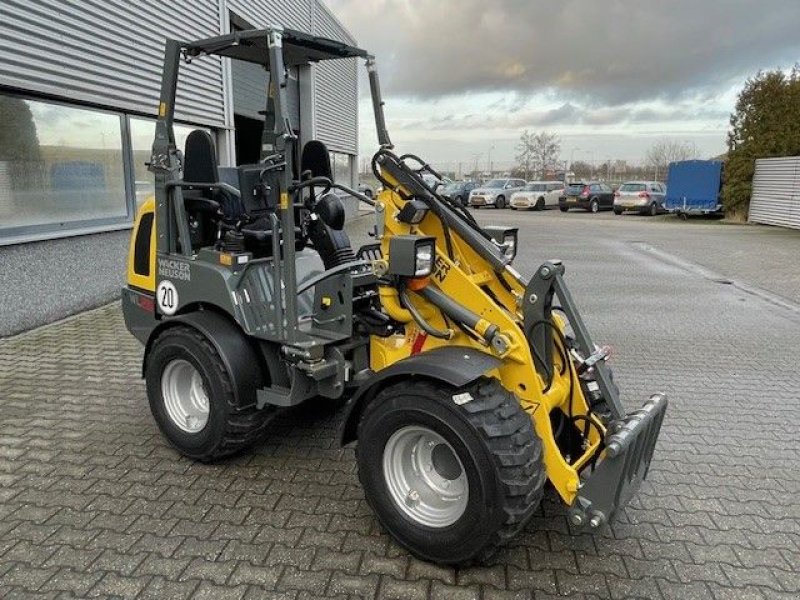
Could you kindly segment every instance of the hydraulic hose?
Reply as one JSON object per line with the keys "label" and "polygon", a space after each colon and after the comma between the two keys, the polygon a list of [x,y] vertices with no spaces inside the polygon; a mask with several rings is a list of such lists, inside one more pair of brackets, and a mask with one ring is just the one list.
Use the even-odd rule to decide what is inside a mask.
{"label": "hydraulic hose", "polygon": [[426,286],[416,292],[442,311],[445,315],[454,321],[461,324],[474,331],[490,344],[499,331],[499,328],[452,299],[437,289],[430,286]]}
{"label": "hydraulic hose", "polygon": [[450,329],[444,330],[440,330],[429,324],[410,301],[406,290],[402,289],[399,293],[402,304],[409,312],[415,321],[420,327],[424,331],[429,335],[436,338],[450,340],[453,336],[454,332]]}

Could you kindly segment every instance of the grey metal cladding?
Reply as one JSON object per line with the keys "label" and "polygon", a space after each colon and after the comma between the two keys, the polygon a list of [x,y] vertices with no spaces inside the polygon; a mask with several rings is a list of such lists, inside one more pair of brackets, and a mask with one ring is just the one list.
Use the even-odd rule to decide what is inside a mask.
{"label": "grey metal cladding", "polygon": [[[227,0],[227,9],[243,19],[252,26],[258,28],[274,25],[306,31],[311,31],[311,2],[307,0],[303,1],[291,0]],[[235,112],[249,117],[263,120],[263,116],[256,114],[259,110],[263,111],[265,107],[259,105],[263,103],[263,93],[259,88],[261,76],[257,69],[238,61],[233,61],[232,70],[237,97],[235,107]],[[298,77],[296,69],[293,69],[287,94],[289,104],[288,111],[293,127],[300,128],[300,107]],[[242,96],[237,95],[242,92]]]}
{"label": "grey metal cladding", "polygon": [[[0,84],[7,86],[155,116],[158,104],[165,38],[189,39],[218,35],[220,20],[218,0],[175,0],[171,2],[131,2],[127,0],[3,0],[0,4]],[[205,57],[182,67],[177,94],[176,119],[220,127],[224,122],[221,63],[218,57]]]}
{"label": "grey metal cladding", "polygon": [[[341,59],[322,62],[314,66],[315,76],[316,110],[315,137],[325,143],[330,150],[354,154],[358,151],[358,65],[356,59]],[[314,34],[352,44],[356,42],[322,2],[314,0],[314,9],[312,30]]]}
{"label": "grey metal cladding", "polygon": [[748,219],[752,222],[800,229],[800,156],[790,157],[766,158],[756,160]]}
{"label": "grey metal cladding", "polygon": [[298,29],[302,31],[309,31],[311,26],[311,2],[307,0],[227,0],[227,8],[257,28],[261,28],[272,25]]}

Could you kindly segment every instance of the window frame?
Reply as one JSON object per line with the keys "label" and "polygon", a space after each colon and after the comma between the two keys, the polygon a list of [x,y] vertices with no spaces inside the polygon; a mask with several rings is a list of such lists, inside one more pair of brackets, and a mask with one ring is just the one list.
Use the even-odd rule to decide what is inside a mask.
{"label": "window frame", "polygon": [[54,105],[112,115],[118,118],[120,130],[121,152],[123,160],[123,177],[126,215],[114,217],[80,219],[69,221],[7,227],[0,227],[0,247],[4,246],[104,232],[126,229],[131,227],[133,219],[131,208],[132,191],[129,173],[129,154],[130,142],[126,113],[88,104],[71,102],[0,87],[0,94],[22,100]]}
{"label": "window frame", "polygon": [[[155,121],[157,117],[153,114],[115,109],[89,103],[73,102],[60,98],[7,88],[0,85],[0,94],[29,101],[61,106],[116,116],[120,124],[121,147],[126,216],[78,219],[73,221],[4,227],[0,227],[0,247],[124,230],[129,230],[133,227],[137,210],[135,183],[135,171],[133,159],[133,143],[130,126],[130,119],[146,119]],[[217,139],[219,130],[212,126],[175,120],[175,125],[206,129]]]}

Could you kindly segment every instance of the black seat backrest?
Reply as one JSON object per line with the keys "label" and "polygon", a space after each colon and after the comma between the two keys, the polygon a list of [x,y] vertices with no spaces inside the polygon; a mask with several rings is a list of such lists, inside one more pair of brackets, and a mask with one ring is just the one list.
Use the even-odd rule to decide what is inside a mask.
{"label": "black seat backrest", "polygon": [[185,145],[183,172],[183,178],[185,182],[202,184],[215,183],[219,181],[217,157],[214,141],[210,133],[204,130],[194,130],[187,137]]}
{"label": "black seat backrest", "polygon": [[301,159],[301,173],[305,173],[306,171],[310,171],[312,177],[326,177],[333,180],[333,176],[329,151],[323,142],[313,140],[306,143],[303,149]]}
{"label": "black seat backrest", "polygon": [[221,206],[225,221],[234,222],[241,217],[244,211],[241,200],[222,190],[202,187],[206,184],[228,183],[222,181],[218,165],[214,139],[208,131],[198,129],[191,132],[187,137],[185,144],[183,171],[183,178],[184,182],[197,185],[183,191],[184,198],[201,197],[217,201]]}

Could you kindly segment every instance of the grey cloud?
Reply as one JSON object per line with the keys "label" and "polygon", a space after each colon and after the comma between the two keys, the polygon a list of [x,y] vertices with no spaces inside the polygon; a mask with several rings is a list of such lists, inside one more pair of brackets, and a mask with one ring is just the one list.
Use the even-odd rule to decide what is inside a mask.
{"label": "grey cloud", "polygon": [[568,125],[583,125],[599,127],[632,124],[664,124],[677,121],[703,123],[710,122],[724,122],[728,116],[727,112],[699,107],[691,99],[671,107],[663,108],[643,108],[635,104],[628,104],[610,107],[580,106],[569,102],[551,110],[529,110],[514,112],[499,112],[495,114],[449,114],[442,116],[409,120],[396,128],[407,130],[450,131],[496,128],[501,129],[547,128]]}
{"label": "grey cloud", "polygon": [[[387,95],[431,99],[447,95],[486,91],[508,91],[511,95],[508,106],[512,111],[525,107],[525,97],[535,92],[548,92],[562,99],[566,106],[575,101],[590,107],[614,106],[655,99],[675,99],[698,94],[712,95],[758,69],[792,65],[800,53],[800,36],[796,35],[800,16],[800,3],[796,0],[741,0],[734,2],[683,0],[662,1],[608,0],[566,0],[559,2],[524,0],[416,0],[412,2],[381,0],[330,0],[332,8],[365,47],[377,54]],[[595,114],[598,123],[619,119],[619,114]]]}

